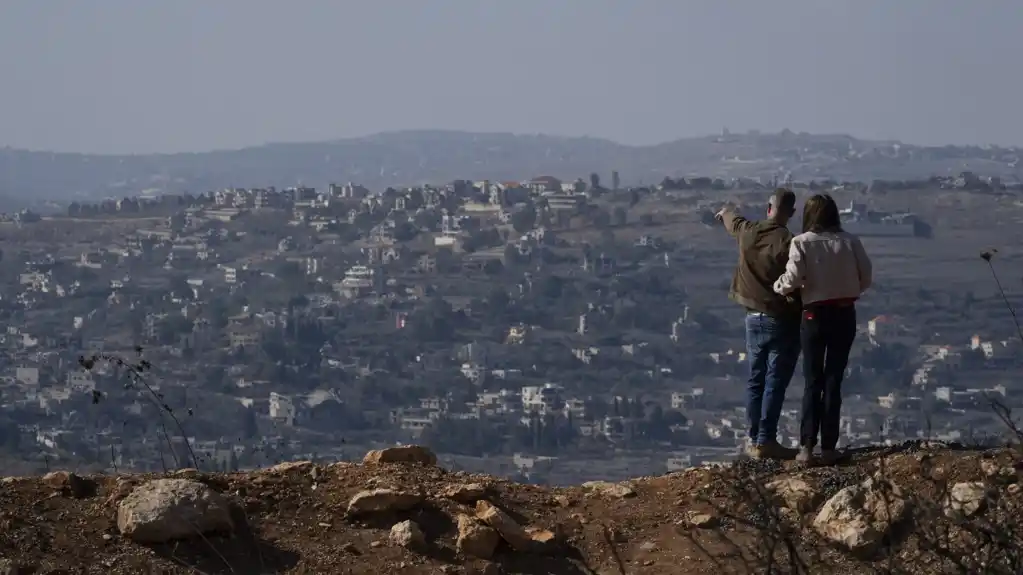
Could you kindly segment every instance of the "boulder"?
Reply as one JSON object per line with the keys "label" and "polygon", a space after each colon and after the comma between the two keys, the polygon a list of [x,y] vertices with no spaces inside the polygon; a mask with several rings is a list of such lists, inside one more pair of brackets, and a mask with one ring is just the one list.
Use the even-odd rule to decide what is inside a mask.
{"label": "boulder", "polygon": [[364,456],[363,463],[368,464],[391,463],[413,463],[427,465],[436,465],[437,461],[436,455],[429,449],[425,447],[416,445],[407,445],[375,450],[371,450]]}
{"label": "boulder", "polygon": [[393,545],[409,549],[421,549],[425,546],[426,542],[424,534],[416,523],[410,520],[406,520],[392,526],[389,537],[390,541]]}
{"label": "boulder", "polygon": [[492,557],[501,538],[495,529],[482,524],[474,518],[465,514],[459,514],[457,518],[458,535],[456,542],[456,550],[466,556],[488,559]]}
{"label": "boulder", "polygon": [[173,540],[190,538],[214,532],[231,533],[235,528],[228,500],[205,485],[188,479],[157,479],[138,486],[119,503],[117,515],[117,525],[122,534],[139,543],[161,543]]}
{"label": "boulder", "polygon": [[952,518],[968,518],[984,511],[991,496],[990,492],[986,484],[982,482],[963,482],[954,484],[945,498],[944,505],[945,516]]}
{"label": "boulder", "polygon": [[700,529],[711,529],[718,526],[720,522],[716,516],[709,513],[701,512],[692,512],[687,515],[687,521],[690,526]]}
{"label": "boulder", "polygon": [[765,488],[781,501],[785,507],[799,513],[810,513],[816,510],[822,501],[824,497],[806,481],[799,477],[786,477],[768,483]]}
{"label": "boulder", "polygon": [[821,536],[853,552],[862,553],[871,553],[891,531],[893,527],[907,517],[909,508],[909,501],[897,486],[886,481],[870,478],[859,484],[843,488],[825,503],[813,521],[814,528]]}
{"label": "boulder", "polygon": [[485,497],[487,490],[484,485],[477,483],[463,484],[451,485],[442,490],[439,494],[440,497],[453,500],[460,503],[470,505]]}
{"label": "boulder", "polygon": [[94,481],[82,477],[72,472],[66,471],[55,471],[45,474],[42,479],[43,483],[51,487],[75,498],[84,498],[93,496],[96,492],[96,485]]}
{"label": "boulder", "polygon": [[533,540],[524,528],[520,525],[505,512],[488,501],[481,500],[476,503],[476,517],[481,521],[493,529],[513,548],[519,551],[530,551],[533,546]]}
{"label": "boulder", "polygon": [[424,499],[421,495],[387,489],[374,489],[357,493],[350,501],[347,510],[348,516],[355,516],[370,513],[405,511],[410,509],[421,503]]}

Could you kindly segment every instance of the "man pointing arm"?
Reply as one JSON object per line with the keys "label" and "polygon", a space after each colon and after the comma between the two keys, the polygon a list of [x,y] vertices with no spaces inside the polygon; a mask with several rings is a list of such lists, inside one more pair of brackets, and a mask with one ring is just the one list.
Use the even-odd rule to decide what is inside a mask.
{"label": "man pointing arm", "polygon": [[749,425],[750,455],[757,458],[793,458],[796,452],[782,447],[777,440],[778,425],[787,388],[795,370],[800,351],[799,327],[800,319],[798,302],[774,292],[773,285],[785,270],[792,233],[785,227],[795,212],[795,195],[791,190],[779,188],[772,194],[765,219],[754,221],[739,215],[730,204],[723,208],[714,216],[737,242],[738,260],[729,293],[731,299],[746,309],[745,330],[749,368],[747,416]]}

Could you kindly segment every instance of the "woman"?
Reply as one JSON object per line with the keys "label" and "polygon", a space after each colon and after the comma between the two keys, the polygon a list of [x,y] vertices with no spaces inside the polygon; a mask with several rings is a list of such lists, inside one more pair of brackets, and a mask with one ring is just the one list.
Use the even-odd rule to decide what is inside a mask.
{"label": "woman", "polygon": [[840,433],[841,385],[856,332],[856,317],[855,302],[872,283],[872,265],[858,237],[842,230],[839,208],[831,196],[818,194],[810,198],[804,206],[801,234],[794,237],[790,245],[788,262],[784,273],[773,285],[777,293],[788,296],[798,291],[802,302],[801,339],[805,385],[802,408],[799,453],[796,460],[807,463],[813,459],[813,450],[820,434],[821,458],[823,463],[834,463],[840,457],[836,449]]}

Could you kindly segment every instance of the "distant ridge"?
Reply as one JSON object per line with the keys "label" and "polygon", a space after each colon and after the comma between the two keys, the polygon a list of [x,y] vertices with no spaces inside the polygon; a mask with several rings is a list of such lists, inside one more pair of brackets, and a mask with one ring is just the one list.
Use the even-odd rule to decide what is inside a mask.
{"label": "distant ridge", "polygon": [[362,137],[303,143],[271,143],[239,149],[192,153],[107,155],[0,149],[0,192],[16,198],[124,197],[150,188],[166,192],[201,192],[229,186],[287,186],[302,182],[313,186],[354,180],[372,188],[446,182],[460,178],[472,179],[521,180],[543,173],[570,180],[596,172],[607,178],[612,170],[619,171],[625,184],[655,184],[667,176],[755,177],[791,174],[795,179],[906,179],[970,171],[1014,180],[1020,176],[1019,148],[964,146],[924,147],[892,141],[868,141],[841,134],[817,135],[790,132],[733,134],[687,138],[654,145],[632,146],[594,137],[574,137],[537,134],[477,133],[441,130],[414,130],[380,133]]}

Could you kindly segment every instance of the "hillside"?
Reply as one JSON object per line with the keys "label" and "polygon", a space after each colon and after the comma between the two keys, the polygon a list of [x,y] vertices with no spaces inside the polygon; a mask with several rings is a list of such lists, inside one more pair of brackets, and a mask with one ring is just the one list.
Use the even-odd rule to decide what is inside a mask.
{"label": "hillside", "polygon": [[1021,564],[1019,460],[1010,450],[959,450],[941,444],[862,449],[839,467],[803,469],[791,463],[740,461],[726,468],[697,468],[620,484],[596,483],[566,489],[517,484],[491,477],[448,472],[434,465],[436,458],[424,448],[410,447],[371,452],[363,464],[295,462],[256,472],[219,475],[184,469],[166,476],[80,476],[58,471],[41,478],[5,478],[0,493],[0,573],[368,573],[678,574],[767,572],[772,555],[774,572],[842,573],[1019,573]]}
{"label": "hillside", "polygon": [[289,186],[303,183],[320,187],[329,182],[355,181],[371,188],[448,182],[455,179],[519,180],[545,174],[569,180],[595,172],[609,180],[611,170],[619,170],[624,184],[657,183],[667,176],[771,176],[791,172],[796,179],[856,179],[924,177],[972,170],[989,176],[1018,177],[1018,152],[1014,149],[946,146],[926,147],[860,140],[844,135],[776,134],[749,134],[682,139],[651,146],[627,146],[596,138],[439,131],[412,131],[317,143],[273,144],[236,150],[195,153],[113,156],[0,149],[0,194],[18,198],[124,197],[148,190],[197,193],[224,187]]}

